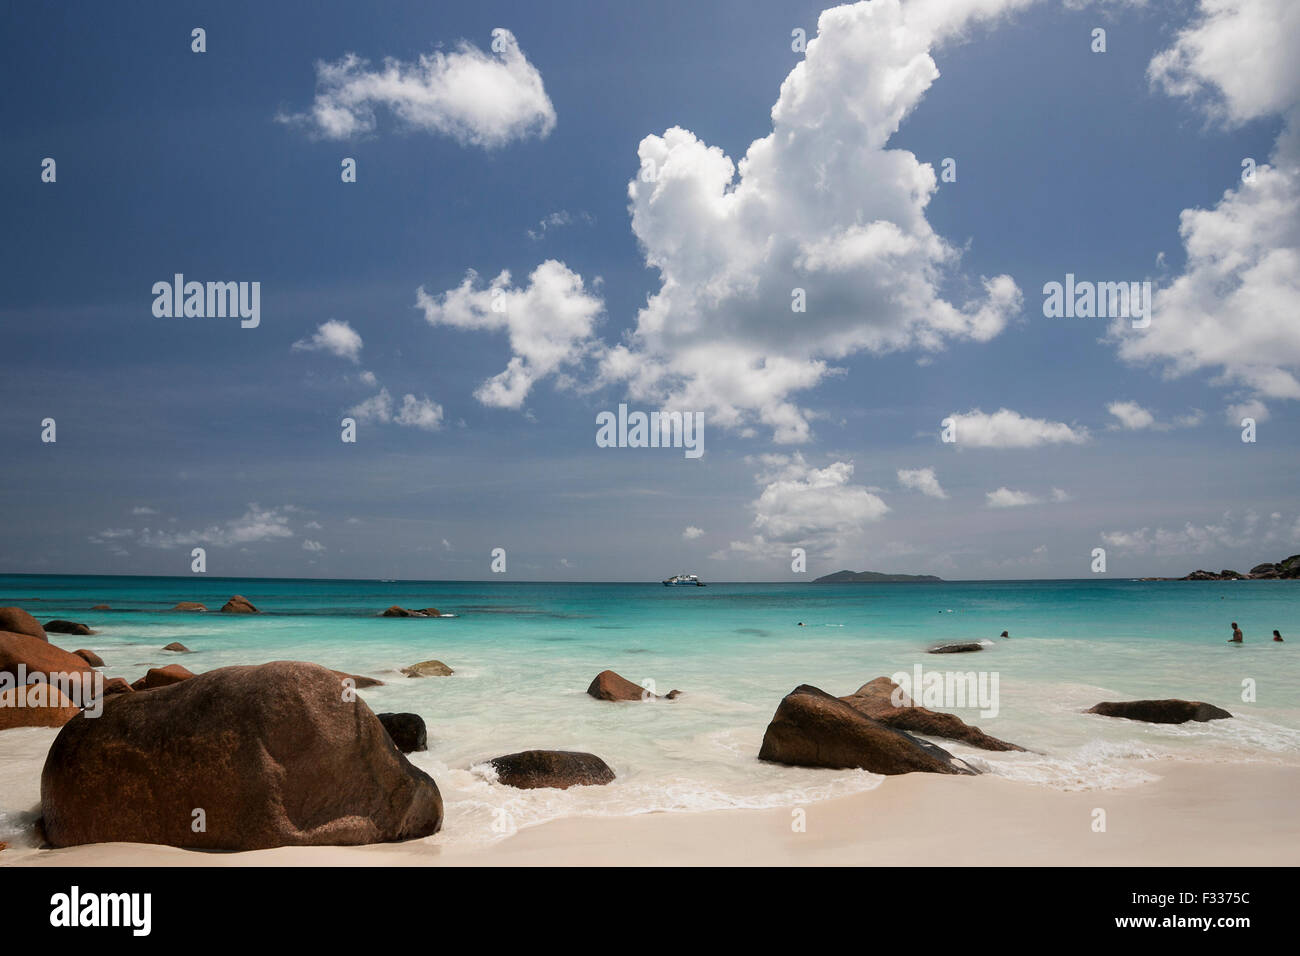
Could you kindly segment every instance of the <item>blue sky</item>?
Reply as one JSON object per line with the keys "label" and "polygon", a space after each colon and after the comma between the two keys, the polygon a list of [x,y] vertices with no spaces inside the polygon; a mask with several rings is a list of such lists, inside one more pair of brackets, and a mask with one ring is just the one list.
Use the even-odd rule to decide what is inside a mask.
{"label": "blue sky", "polygon": [[[0,414],[0,570],[187,574],[192,546],[204,546],[214,575],[488,578],[491,548],[506,548],[511,579],[640,580],[691,569],[712,580],[792,580],[791,548],[807,550],[809,576],[846,567],[982,578],[1087,577],[1094,547],[1106,547],[1109,575],[1130,576],[1249,565],[1300,551],[1295,462],[1297,234],[1295,12],[1270,0],[1235,0],[1213,17],[1191,2],[875,1],[824,13],[820,4],[331,4],[6,7],[1,312],[6,370]],[[1045,319],[1041,287],[1068,274],[1096,281],[1152,281],[1157,305],[1145,336],[1093,319]],[[706,455],[690,461],[677,449],[597,448],[595,416],[618,406],[703,412]],[[188,279],[261,282],[261,323],[153,316],[151,286],[180,272]],[[772,134],[771,149],[722,187],[715,167]],[[507,321],[486,308],[492,280],[506,269]],[[957,160],[957,182],[924,183],[947,156]],[[332,86],[327,71],[351,53],[361,59]],[[340,419],[360,418],[356,444],[340,442]],[[790,49],[793,28],[816,38],[822,33],[805,54]],[[646,156],[664,160],[656,182],[639,179]],[[789,311],[793,285],[807,288],[807,313]],[[492,51],[494,28],[514,35],[511,53]],[[940,441],[940,421],[959,417],[956,443]],[[356,158],[357,183],[340,182],[342,158]],[[1258,182],[1241,182],[1243,156],[1259,163]],[[1257,441],[1241,442],[1242,416],[1257,419]],[[206,29],[207,52],[191,53],[191,28]],[[1093,28],[1106,29],[1107,52],[1090,51]],[[44,418],[56,419],[57,442],[40,441]],[[529,277],[546,261],[561,286]],[[56,182],[40,181],[44,157],[56,159]],[[451,56],[422,72],[420,56]],[[391,57],[403,80],[380,75]]]}

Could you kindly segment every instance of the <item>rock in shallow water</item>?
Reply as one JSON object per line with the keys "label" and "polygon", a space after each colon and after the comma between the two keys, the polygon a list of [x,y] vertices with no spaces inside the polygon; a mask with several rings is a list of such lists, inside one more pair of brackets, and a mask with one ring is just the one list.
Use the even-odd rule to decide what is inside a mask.
{"label": "rock in shallow water", "polygon": [[101,667],[105,666],[101,657],[96,653],[87,649],[77,649],[71,653],[81,658],[88,664],[93,667]]}
{"label": "rock in shallow water", "polygon": [[222,613],[256,614],[260,612],[249,600],[241,595],[233,595],[221,609]]}
{"label": "rock in shallow water", "polygon": [[857,768],[880,774],[891,775],[917,771],[950,774],[975,774],[973,770],[943,749],[872,720],[845,702],[809,685],[800,685],[782,700],[764,735],[758,759],[790,765],[842,769]]}
{"label": "rock in shallow water", "polygon": [[[996,738],[965,722],[953,714],[937,712],[918,706],[889,678],[882,676],[867,683],[852,695],[838,698],[864,715],[894,729],[959,741],[978,748],[993,751],[1024,751],[1023,747]],[[893,697],[897,690],[901,706],[894,706]]]}
{"label": "rock in shallow water", "polygon": [[410,678],[434,677],[439,676],[450,676],[455,672],[449,666],[438,660],[429,660],[412,665],[408,667],[402,668],[400,672]]}
{"label": "rock in shallow water", "polygon": [[1232,714],[1216,706],[1204,702],[1175,699],[1100,702],[1084,712],[1099,715],[1166,724],[1176,724],[1192,721],[1204,722],[1216,719],[1232,718]]}
{"label": "rock in shallow water", "polygon": [[513,787],[525,789],[548,788],[566,789],[573,786],[604,785],[616,779],[613,770],[599,757],[591,753],[565,751],[529,750],[495,758],[489,762],[496,771],[499,782]]}
{"label": "rock in shallow water", "polygon": [[[277,662],[255,667],[226,667],[148,693],[121,695],[97,718],[76,717],[63,727],[48,754],[41,781],[45,834],[54,847],[120,841],[220,850],[246,850],[293,845],[352,845],[413,839],[436,833],[443,820],[442,802],[436,783],[402,756],[365,702],[340,693],[338,677],[325,668],[302,662]],[[193,828],[199,809],[206,825],[199,833]]]}
{"label": "rock in shallow water", "polygon": [[172,642],[161,649],[165,651],[181,653],[192,653],[192,651],[180,642]]}
{"label": "rock in shallow water", "polygon": [[675,699],[682,693],[678,690],[673,690],[665,695],[656,695],[641,686],[630,681],[610,669],[599,673],[586,690],[587,694],[599,700],[612,701],[637,701],[659,699]]}
{"label": "rock in shallow water", "polygon": [[411,713],[379,713],[377,717],[399,750],[404,754],[427,750],[427,730],[425,722],[419,715]]}
{"label": "rock in shallow water", "polygon": [[130,685],[134,691],[151,690],[167,686],[194,678],[195,674],[179,664],[173,664],[158,668],[149,669],[146,674]]}
{"label": "rock in shallow water", "polygon": [[87,625],[83,623],[55,619],[45,623],[44,630],[48,633],[68,634],[80,636],[90,636],[96,632]]}
{"label": "rock in shallow water", "polygon": [[179,602],[171,609],[177,611],[202,612],[207,612],[206,606],[198,602]]}
{"label": "rock in shallow water", "polygon": [[969,642],[967,643],[955,643],[942,645],[929,649],[927,653],[936,654],[962,653],[982,651],[985,647],[981,644],[976,642]]}

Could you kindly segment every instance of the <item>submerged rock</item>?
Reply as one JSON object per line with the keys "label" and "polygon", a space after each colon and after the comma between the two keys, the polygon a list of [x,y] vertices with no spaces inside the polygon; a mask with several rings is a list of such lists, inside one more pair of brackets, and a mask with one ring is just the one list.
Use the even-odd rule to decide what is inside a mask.
{"label": "submerged rock", "polygon": [[682,693],[678,690],[673,690],[664,695],[656,695],[641,686],[630,681],[610,669],[599,673],[587,689],[586,693],[596,699],[608,701],[638,701],[656,699],[675,699]]}
{"label": "submerged rock", "polygon": [[152,690],[194,678],[195,674],[179,664],[173,664],[158,668],[149,669],[146,674],[131,684],[132,689],[136,691]]}
{"label": "submerged rock", "polygon": [[454,673],[453,669],[442,662],[437,660],[428,660],[401,669],[400,672],[410,678],[434,677],[439,676],[449,676]]}
{"label": "submerged rock", "polygon": [[848,704],[811,685],[800,685],[783,699],[766,730],[759,755],[760,760],[791,765],[840,769],[857,768],[880,774],[892,775],[918,771],[949,774],[975,774],[973,770],[943,749],[872,720]]}
{"label": "submerged rock", "polygon": [[240,595],[233,595],[221,609],[222,613],[252,614],[261,612],[249,602],[248,599]]}
{"label": "submerged rock", "polygon": [[1166,724],[1176,724],[1191,721],[1205,722],[1209,720],[1231,718],[1232,714],[1214,705],[1202,702],[1177,699],[1157,699],[1098,703],[1084,712],[1099,715]]}
{"label": "submerged rock", "polygon": [[0,632],[6,632],[22,634],[41,640],[48,640],[45,630],[35,618],[19,607],[0,607]]}
{"label": "submerged rock", "polygon": [[44,626],[45,632],[50,633],[68,634],[80,636],[89,636],[95,633],[87,624],[57,619],[46,622]]}
{"label": "submerged rock", "polygon": [[604,785],[616,779],[613,771],[599,756],[582,752],[539,750],[529,750],[495,758],[489,762],[497,773],[498,781],[509,786],[525,789],[548,788],[566,789],[573,786]]}
{"label": "submerged rock", "polygon": [[[254,667],[225,667],[149,693],[121,695],[97,718],[76,717],[63,727],[50,750],[40,781],[46,839],[56,847],[120,841],[233,851],[296,845],[353,845],[414,839],[436,833],[443,820],[442,800],[435,782],[401,755],[365,702],[341,696],[333,673],[314,664],[281,661]],[[206,826],[195,831],[199,812]]]}
{"label": "submerged rock", "polygon": [[411,617],[420,618],[433,617],[435,618],[440,616],[440,611],[436,608],[414,609],[406,609],[396,605],[392,605],[380,614],[381,617],[400,617],[407,618]]}
{"label": "submerged rock", "polygon": [[376,716],[398,749],[404,754],[414,752],[427,750],[427,730],[425,722],[419,715],[411,713],[381,713]]}
{"label": "submerged rock", "polygon": [[[867,717],[894,729],[956,740],[978,748],[993,751],[1024,751],[1023,747],[996,738],[965,722],[956,715],[933,711],[916,705],[890,678],[882,676],[870,681],[853,694],[839,699]],[[892,699],[896,690],[899,694],[901,706],[895,706]]]}

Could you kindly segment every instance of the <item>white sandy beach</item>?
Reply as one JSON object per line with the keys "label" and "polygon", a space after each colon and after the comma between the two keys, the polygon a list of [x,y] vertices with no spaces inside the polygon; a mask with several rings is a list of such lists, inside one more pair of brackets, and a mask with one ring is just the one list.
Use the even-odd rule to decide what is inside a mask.
{"label": "white sandy beach", "polygon": [[[1204,764],[1166,760],[1141,762],[1159,780],[1118,790],[1061,791],[987,775],[974,778],[916,773],[887,778],[873,791],[806,805],[806,832],[793,831],[793,808],[570,818],[530,827],[489,846],[440,845],[440,837],[378,846],[286,848],[240,853],[212,853],[136,844],[105,844],[54,850],[14,847],[0,854],[0,865],[91,866],[173,866],[680,865],[1220,866],[1300,864],[1300,767],[1280,764]],[[1094,810],[1106,812],[1106,832],[1093,831]]]}

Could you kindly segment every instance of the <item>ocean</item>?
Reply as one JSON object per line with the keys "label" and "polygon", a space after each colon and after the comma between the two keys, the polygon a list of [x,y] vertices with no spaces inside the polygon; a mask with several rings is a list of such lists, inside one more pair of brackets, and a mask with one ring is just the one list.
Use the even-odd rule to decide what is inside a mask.
{"label": "ocean", "polygon": [[[1150,582],[1123,580],[957,582],[926,584],[711,583],[708,587],[665,588],[659,583],[531,583],[0,575],[0,606],[19,605],[42,621],[63,618],[88,623],[98,631],[91,637],[50,636],[60,647],[93,649],[105,659],[104,675],[134,680],[150,668],[177,661],[196,671],[293,658],[382,679],[386,685],[359,692],[373,710],[417,712],[428,725],[429,751],[408,758],[435,778],[447,804],[442,843],[495,841],[519,828],[560,817],[800,805],[877,786],[882,778],[866,772],[780,767],[756,760],[765,727],[783,696],[803,682],[843,696],[875,677],[903,672],[984,672],[997,678],[997,715],[980,717],[978,708],[939,707],[1031,752],[988,753],[949,741],[936,742],[982,771],[1057,789],[1103,789],[1135,786],[1158,776],[1160,760],[1300,763],[1300,581]],[[618,776],[608,787],[523,791],[497,785],[482,763],[495,756],[531,748],[591,751],[606,759]],[[28,841],[35,816],[29,785],[56,730],[19,729],[0,738],[0,841]],[[1151,725],[1081,713],[1098,701],[1150,697],[1196,698],[1228,709],[1236,719],[1174,726]],[[593,677],[606,667],[662,693],[680,688],[678,700],[627,704],[599,702],[584,694]],[[406,679],[398,669],[434,657],[455,669],[451,678]],[[390,605],[441,610],[440,619],[388,619],[377,615]],[[243,594],[264,613],[252,617],[215,613],[232,594]],[[927,647],[955,641],[984,641],[980,653],[929,656]],[[201,601],[209,614],[170,611],[179,601]],[[1244,646],[1227,645],[1232,620],[1246,633]],[[178,640],[196,652],[182,657],[159,649]],[[1276,627],[1289,642],[1270,641]]]}

